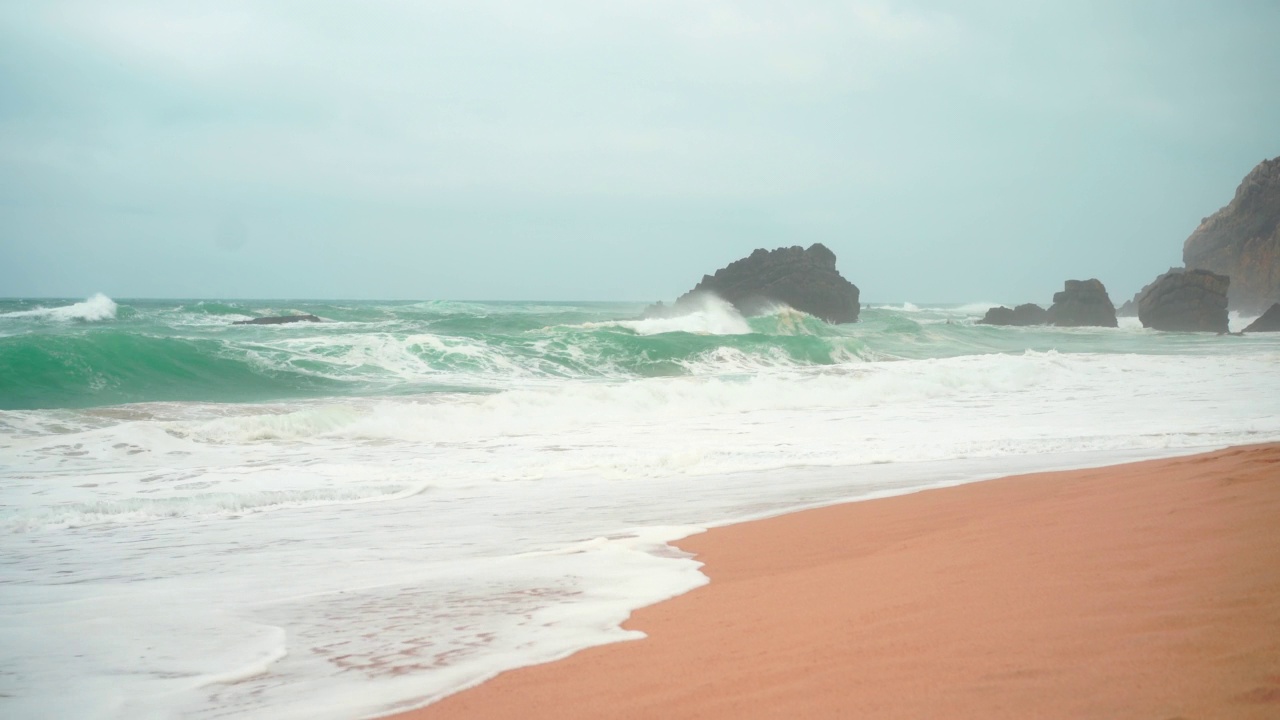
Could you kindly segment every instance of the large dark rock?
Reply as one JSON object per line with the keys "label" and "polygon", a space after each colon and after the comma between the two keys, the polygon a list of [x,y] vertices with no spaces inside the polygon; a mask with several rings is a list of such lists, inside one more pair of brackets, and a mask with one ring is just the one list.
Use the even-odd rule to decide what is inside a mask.
{"label": "large dark rock", "polygon": [[1118,327],[1115,309],[1102,283],[1096,279],[1087,280],[1066,280],[1064,291],[1056,293],[1047,314],[1049,324],[1066,327],[1092,326],[1111,327]]}
{"label": "large dark rock", "polygon": [[1259,332],[1280,332],[1280,303],[1274,304],[1252,323],[1244,329],[1244,333]]}
{"label": "large dark rock", "polygon": [[1047,311],[1039,306],[1031,303],[1019,305],[1012,309],[1003,306],[990,308],[983,319],[979,320],[977,324],[982,324],[1008,326],[1021,326],[1042,325],[1047,323]]}
{"label": "large dark rock", "polygon": [[308,314],[299,314],[297,315],[260,317],[249,320],[236,321],[232,324],[241,325],[271,325],[292,323],[299,322],[323,322],[320,318],[314,315]]}
{"label": "large dark rock", "polygon": [[1187,268],[1204,269],[1229,276],[1231,280],[1228,299],[1232,308],[1247,313],[1260,311],[1280,299],[1280,157],[1259,163],[1243,180],[1229,204],[1204,220],[1185,242],[1182,257]]}
{"label": "large dark rock", "polygon": [[759,314],[779,302],[832,323],[856,322],[860,313],[859,289],[836,271],[836,255],[819,242],[806,249],[796,246],[768,251],[758,248],[750,256],[733,262],[711,275],[705,275],[693,289],[683,295],[670,307],[653,306],[645,315],[663,315],[678,314],[685,308],[693,305],[700,294],[713,293],[732,304],[745,315]]}
{"label": "large dark rock", "polygon": [[1230,283],[1229,277],[1204,270],[1190,270],[1183,272],[1171,272],[1163,274],[1138,299],[1139,318],[1144,327],[1168,331],[1204,331],[1222,333],[1228,332],[1227,294]]}
{"label": "large dark rock", "polygon": [[1178,273],[1184,272],[1184,269],[1180,267],[1171,267],[1167,272],[1160,275],[1154,280],[1143,287],[1129,300],[1125,301],[1117,310],[1117,315],[1127,317],[1138,317],[1138,303],[1140,298],[1149,291],[1161,280],[1168,275]]}

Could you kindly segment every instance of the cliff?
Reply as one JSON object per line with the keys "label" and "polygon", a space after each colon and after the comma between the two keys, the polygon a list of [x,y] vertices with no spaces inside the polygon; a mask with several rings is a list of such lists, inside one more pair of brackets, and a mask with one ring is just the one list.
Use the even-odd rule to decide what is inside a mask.
{"label": "cliff", "polygon": [[1184,263],[1188,269],[1203,269],[1230,276],[1228,298],[1231,308],[1247,313],[1261,311],[1280,299],[1280,157],[1259,163],[1243,180],[1230,203],[1203,221],[1185,242],[1183,252]]}

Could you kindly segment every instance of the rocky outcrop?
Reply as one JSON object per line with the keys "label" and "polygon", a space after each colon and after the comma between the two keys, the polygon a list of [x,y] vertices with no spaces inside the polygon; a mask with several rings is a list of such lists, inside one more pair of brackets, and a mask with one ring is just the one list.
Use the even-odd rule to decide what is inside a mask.
{"label": "rocky outcrop", "polygon": [[1204,331],[1222,333],[1228,333],[1227,294],[1231,278],[1205,270],[1190,270],[1183,272],[1169,272],[1162,275],[1143,292],[1138,300],[1138,315],[1144,327],[1167,331]]}
{"label": "rocky outcrop", "polygon": [[1171,274],[1184,272],[1184,268],[1178,267],[1171,267],[1167,272],[1160,275],[1154,280],[1143,287],[1129,300],[1122,304],[1117,310],[1117,315],[1124,317],[1138,317],[1138,303],[1140,298],[1165,277]]}
{"label": "rocky outcrop", "polygon": [[1244,333],[1261,332],[1280,332],[1280,303],[1274,304],[1252,323],[1244,329]]}
{"label": "rocky outcrop", "polygon": [[646,311],[647,316],[679,314],[701,294],[712,293],[731,303],[745,315],[759,314],[779,302],[832,323],[847,323],[857,321],[860,312],[859,289],[836,270],[836,255],[819,242],[806,249],[796,246],[768,251],[758,248],[750,256],[733,262],[711,275],[705,275],[693,289],[679,298],[673,306],[655,306]]}
{"label": "rocky outcrop", "polygon": [[236,321],[232,324],[239,325],[271,325],[292,323],[299,322],[323,322],[320,318],[314,315],[308,314],[300,314],[296,315],[263,317],[254,318],[250,320]]}
{"label": "rocky outcrop", "polygon": [[1105,327],[1118,327],[1116,311],[1102,283],[1096,279],[1087,280],[1067,280],[1063,291],[1056,293],[1053,298],[1053,304],[1046,313],[1049,324],[1065,327],[1098,326]]}
{"label": "rocky outcrop", "polygon": [[1247,313],[1259,311],[1280,299],[1280,157],[1262,162],[1245,177],[1229,204],[1204,220],[1185,242],[1182,257],[1187,268],[1204,269],[1229,276],[1231,280],[1228,299],[1232,308]]}
{"label": "rocky outcrop", "polygon": [[983,319],[979,320],[977,324],[1009,326],[1023,326],[1042,325],[1047,323],[1047,311],[1039,306],[1031,303],[1019,305],[1012,309],[1003,306],[990,308]]}

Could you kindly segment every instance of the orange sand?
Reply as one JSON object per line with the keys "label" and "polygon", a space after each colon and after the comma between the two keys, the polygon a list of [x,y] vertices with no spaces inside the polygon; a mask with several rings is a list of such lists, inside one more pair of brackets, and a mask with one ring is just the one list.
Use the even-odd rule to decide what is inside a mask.
{"label": "orange sand", "polygon": [[712,530],[678,543],[705,562],[710,585],[635,613],[626,627],[644,630],[650,638],[585,650],[559,662],[508,672],[483,685],[396,719],[736,718],[1123,719],[1280,718],[1280,443],[1100,469],[1022,476],[820,509]]}

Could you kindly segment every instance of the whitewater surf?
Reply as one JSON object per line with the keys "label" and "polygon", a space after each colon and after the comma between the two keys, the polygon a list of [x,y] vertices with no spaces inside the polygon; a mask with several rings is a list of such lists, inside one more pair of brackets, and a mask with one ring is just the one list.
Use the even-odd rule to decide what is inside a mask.
{"label": "whitewater surf", "polygon": [[[936,308],[912,303],[865,306],[857,324],[831,325],[783,306],[750,318],[713,299],[681,317],[642,319],[640,303],[570,303],[140,301],[95,296],[87,299],[0,301],[0,518],[6,561],[0,568],[0,711],[11,717],[368,717],[430,701],[507,669],[632,636],[618,627],[631,609],[689,590],[706,579],[665,542],[708,526],[810,506],[1024,471],[1099,464],[1279,438],[1280,337],[1155,333],[1126,318],[1118,329],[975,326],[989,303]],[[235,320],[296,313],[316,315],[325,322],[270,326],[232,325]]]}

